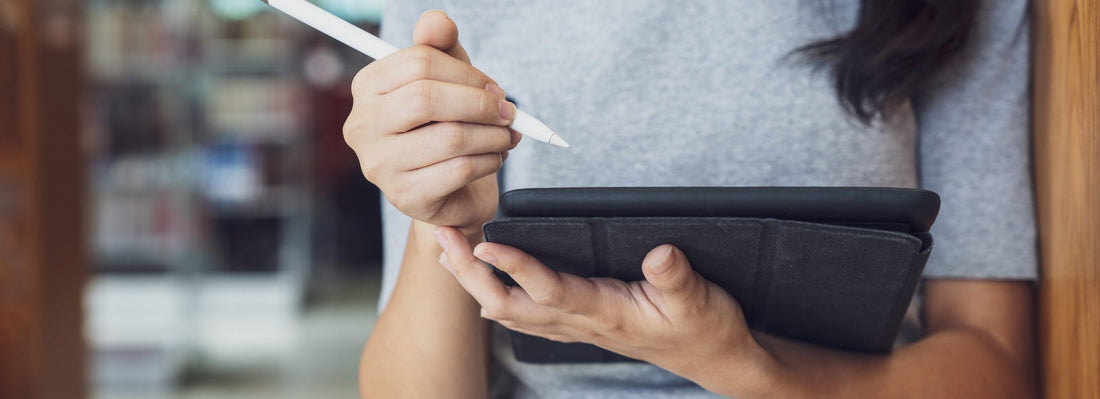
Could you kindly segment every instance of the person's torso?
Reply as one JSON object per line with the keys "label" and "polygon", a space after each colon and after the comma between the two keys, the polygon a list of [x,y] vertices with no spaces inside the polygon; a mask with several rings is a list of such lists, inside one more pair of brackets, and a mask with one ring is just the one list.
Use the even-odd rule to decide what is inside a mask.
{"label": "person's torso", "polygon": [[[443,3],[424,1],[423,7],[442,7],[459,26],[460,38],[476,66],[498,81],[520,108],[543,121],[573,145],[566,150],[527,139],[512,152],[505,165],[504,188],[608,186],[866,186],[917,187],[916,123],[908,107],[894,113],[888,121],[866,127],[847,117],[840,106],[827,69],[817,70],[792,52],[802,45],[839,34],[852,26],[859,3],[854,0],[827,2],[805,0],[753,1],[716,0],[680,2],[650,0],[588,1],[529,1],[457,0]],[[648,364],[572,365],[533,365],[517,363],[501,341],[497,343],[496,357],[514,377],[517,397],[601,398],[614,397],[713,397],[692,383]]]}
{"label": "person's torso", "polygon": [[792,52],[801,45],[838,34],[851,25],[858,5],[853,1],[829,3],[801,0],[761,2],[733,1],[668,2],[664,1],[614,1],[592,2],[464,0],[447,9],[460,26],[460,36],[475,65],[498,81],[520,108],[542,120],[572,144],[570,149],[561,149],[529,140],[513,151],[506,167],[505,188],[581,186],[756,186],[805,185],[914,187],[916,183],[915,123],[908,108],[894,114],[890,121],[866,128],[845,115],[838,103],[827,69],[817,69]]}

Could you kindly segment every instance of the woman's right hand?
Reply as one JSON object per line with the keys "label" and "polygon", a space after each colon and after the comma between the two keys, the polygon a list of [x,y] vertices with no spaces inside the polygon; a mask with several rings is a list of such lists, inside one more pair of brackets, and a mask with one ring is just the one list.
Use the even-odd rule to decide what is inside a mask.
{"label": "woman's right hand", "polygon": [[344,136],[347,144],[357,153],[364,176],[378,187],[395,207],[410,217],[435,225],[459,227],[468,234],[479,232],[481,225],[491,219],[496,212],[498,191],[495,173],[502,165],[508,151],[518,144],[520,136],[508,128],[515,114],[515,106],[504,99],[504,93],[495,82],[470,64],[467,54],[458,42],[457,27],[442,11],[431,11],[422,15],[413,32],[414,46],[400,50],[367,66],[358,73],[352,83],[353,108],[344,126]]}

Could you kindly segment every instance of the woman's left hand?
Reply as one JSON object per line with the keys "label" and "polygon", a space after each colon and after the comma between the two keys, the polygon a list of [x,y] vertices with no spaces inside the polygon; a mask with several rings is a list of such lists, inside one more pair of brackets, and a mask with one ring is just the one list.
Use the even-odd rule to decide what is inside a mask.
{"label": "woman's left hand", "polygon": [[[699,369],[702,365],[721,364],[731,368],[730,359],[750,361],[752,356],[762,352],[750,333],[739,305],[728,293],[693,271],[683,253],[672,245],[663,245],[651,250],[642,264],[645,281],[628,282],[607,278],[584,278],[551,270],[531,256],[513,247],[491,243],[481,243],[474,250],[455,228],[439,227],[435,232],[444,250],[440,262],[480,304],[482,317],[496,321],[512,330],[561,342],[583,342],[592,344],[629,357],[649,362],[690,379],[716,371]],[[489,263],[509,274],[520,287],[511,287],[502,283],[482,261]],[[710,358],[727,361],[710,362]]]}

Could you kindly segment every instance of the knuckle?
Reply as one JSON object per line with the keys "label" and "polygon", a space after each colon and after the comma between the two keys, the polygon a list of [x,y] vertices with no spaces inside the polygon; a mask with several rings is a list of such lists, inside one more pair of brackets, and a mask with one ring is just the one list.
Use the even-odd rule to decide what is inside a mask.
{"label": "knuckle", "polygon": [[479,99],[480,105],[479,114],[483,116],[487,120],[495,120],[500,118],[500,114],[498,100],[493,94],[485,90],[481,90],[479,94]]}
{"label": "knuckle", "polygon": [[373,69],[369,64],[368,66],[364,67],[357,72],[353,78],[351,84],[351,90],[353,97],[363,94],[368,90],[368,83],[370,80]]}
{"label": "knuckle", "polygon": [[350,118],[344,121],[342,128],[342,136],[344,141],[346,145],[354,150],[353,139],[354,134],[357,129],[357,123],[353,122],[354,121]]}
{"label": "knuckle", "polygon": [[709,296],[708,293],[708,288],[705,280],[695,272],[690,277],[685,279],[683,290],[688,293],[692,294],[696,298],[701,301],[705,302]]}
{"label": "knuckle", "polygon": [[681,293],[685,293],[690,292],[689,287],[690,289],[690,282],[685,279],[679,279],[681,280],[674,281],[671,285],[669,289],[674,292]]}
{"label": "knuckle", "polygon": [[407,190],[399,187],[387,187],[388,189],[382,192],[390,203],[400,210],[404,210],[408,209],[407,199],[408,197]]}
{"label": "knuckle", "polygon": [[457,265],[453,267],[454,273],[457,279],[461,281],[466,281],[478,278],[472,269]]}
{"label": "knuckle", "polygon": [[356,145],[362,145],[361,138],[368,135],[372,129],[377,126],[371,123],[378,119],[375,117],[376,111],[381,106],[375,98],[355,100],[352,108],[342,126],[342,132],[345,143],[354,149]]}
{"label": "knuckle", "polygon": [[409,65],[416,64],[426,64],[430,65],[432,57],[437,50],[427,45],[419,44],[411,47],[405,50]]}
{"label": "knuckle", "polygon": [[360,166],[361,171],[364,177],[369,181],[373,183],[378,184],[378,177],[379,173],[378,168],[378,164],[373,162],[369,158],[365,159],[361,159]]}
{"label": "knuckle", "polygon": [[426,46],[417,46],[410,49],[409,59],[405,68],[414,80],[426,79],[430,78],[434,56],[432,50]]}
{"label": "knuckle", "polygon": [[583,329],[578,331],[575,335],[579,337],[581,341],[588,342],[594,342],[602,336],[594,330],[587,329]]}
{"label": "knuckle", "polygon": [[342,128],[342,132],[345,143],[347,145],[354,150],[356,150],[356,142],[355,138],[358,134],[357,133],[365,128],[362,122],[358,118],[350,117],[344,121]]}
{"label": "knuckle", "polygon": [[598,320],[598,324],[603,332],[608,333],[613,333],[621,331],[623,328],[623,324],[621,320],[617,317],[605,317]]}
{"label": "knuckle", "polygon": [[476,87],[485,87],[491,80],[480,71],[472,67],[468,68],[464,68],[462,72],[462,80],[467,86]]}
{"label": "knuckle", "polygon": [[409,111],[412,117],[421,120],[429,120],[432,114],[433,102],[433,89],[431,84],[427,81],[422,80],[411,83],[408,87],[409,92],[406,104],[406,107]]}
{"label": "knuckle", "polygon": [[475,164],[472,157],[468,156],[463,156],[461,157],[453,158],[451,166],[452,170],[451,171],[455,178],[464,181],[473,176],[476,171],[475,168]]}
{"label": "knuckle", "polygon": [[531,299],[535,302],[543,306],[556,307],[560,306],[563,302],[564,298],[564,292],[560,286],[554,286],[538,293]]}
{"label": "knuckle", "polygon": [[511,131],[506,127],[500,127],[494,134],[494,138],[496,141],[495,145],[497,150],[504,152],[512,149],[512,138]]}
{"label": "knuckle", "polygon": [[693,314],[700,315],[707,314],[708,310],[712,309],[712,303],[711,296],[707,289],[699,289],[694,296],[694,299],[689,307],[689,311]]}
{"label": "knuckle", "polygon": [[468,136],[461,123],[453,122],[438,123],[437,129],[441,130],[441,137],[439,142],[447,153],[456,153],[463,149],[467,142]]}

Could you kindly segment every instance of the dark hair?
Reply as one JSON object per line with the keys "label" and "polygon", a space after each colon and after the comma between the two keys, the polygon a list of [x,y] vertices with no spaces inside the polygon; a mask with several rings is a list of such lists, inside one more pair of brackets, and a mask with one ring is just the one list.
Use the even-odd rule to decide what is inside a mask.
{"label": "dark hair", "polygon": [[840,104],[850,114],[866,125],[875,117],[881,116],[902,103],[919,88],[926,83],[966,46],[979,4],[977,0],[861,0],[857,24],[852,30],[838,37],[811,43],[796,50],[818,65],[829,68]]}

